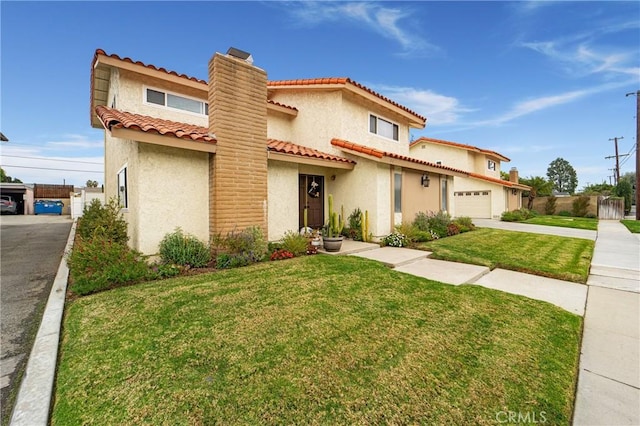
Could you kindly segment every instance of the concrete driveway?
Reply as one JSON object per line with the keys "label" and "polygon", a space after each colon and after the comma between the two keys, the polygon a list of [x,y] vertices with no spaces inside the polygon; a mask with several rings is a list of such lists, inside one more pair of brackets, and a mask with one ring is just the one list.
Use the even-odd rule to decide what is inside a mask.
{"label": "concrete driveway", "polygon": [[71,216],[53,216],[49,215],[27,216],[14,216],[2,215],[0,219],[0,278],[1,282],[0,301],[1,338],[0,343],[0,371],[1,375],[0,404],[2,408],[2,424],[7,423],[22,376],[41,320],[45,305],[61,259],[72,224]]}

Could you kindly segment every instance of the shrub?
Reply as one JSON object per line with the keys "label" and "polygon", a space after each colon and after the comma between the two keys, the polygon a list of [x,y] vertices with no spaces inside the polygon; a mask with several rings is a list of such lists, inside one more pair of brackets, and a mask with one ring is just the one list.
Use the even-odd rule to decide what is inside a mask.
{"label": "shrub", "polygon": [[424,212],[418,212],[415,217],[413,223],[413,224],[417,229],[421,231],[428,232],[429,230],[429,216]]}
{"label": "shrub", "polygon": [[460,233],[468,232],[474,230],[475,230],[475,226],[472,221],[473,220],[469,217],[463,216],[455,219],[453,222],[454,223],[458,226]]}
{"label": "shrub", "polygon": [[356,241],[362,241],[362,213],[360,208],[355,208],[348,218],[348,229],[346,229],[346,236]]}
{"label": "shrub", "polygon": [[526,220],[536,216],[536,214],[534,211],[524,208],[520,208],[522,209],[515,210],[508,212],[503,212],[501,216],[501,221],[512,222],[517,222]]}
{"label": "shrub", "polygon": [[114,241],[125,244],[128,240],[127,231],[127,224],[120,212],[120,208],[116,200],[113,197],[108,203],[103,206],[100,201],[96,199],[92,200],[90,204],[83,209],[83,215],[78,221],[76,231],[79,238],[88,239],[94,236],[103,236],[110,241]]}
{"label": "shrub", "polygon": [[421,231],[412,224],[408,222],[404,221],[399,225],[395,225],[395,233],[404,235],[409,242],[417,242],[417,233]]}
{"label": "shrub", "polygon": [[153,276],[158,279],[167,278],[173,277],[178,275],[184,270],[181,266],[174,264],[160,263],[156,263],[150,266]]}
{"label": "shrub", "polygon": [[434,239],[434,235],[430,232],[417,230],[415,233],[413,239],[414,242],[428,242],[438,238],[436,234]]}
{"label": "shrub", "polygon": [[232,268],[246,265],[264,260],[267,254],[268,246],[260,227],[254,226],[241,231],[234,230],[229,232],[225,237],[219,234],[213,238],[213,244],[217,253],[216,264],[217,268]]}
{"label": "shrub", "polygon": [[175,232],[165,235],[160,244],[159,251],[161,259],[166,263],[171,264],[175,264],[184,266],[199,267],[207,266],[211,259],[211,255],[210,248],[204,243],[199,240],[195,236],[188,234],[184,234],[180,228],[176,228]]}
{"label": "shrub", "polygon": [[308,243],[309,245],[308,238],[294,231],[287,231],[284,235],[281,246],[282,249],[293,254],[293,256],[300,256],[306,254]]}
{"label": "shrub", "polygon": [[440,211],[436,213],[432,212],[427,213],[421,212],[417,213],[413,223],[413,225],[421,231],[432,231],[440,237],[447,237],[447,227],[451,222],[451,216],[446,212]]}
{"label": "shrub", "polygon": [[549,196],[546,200],[544,207],[544,211],[546,215],[552,215],[555,213],[557,201],[557,197],[553,196]]}
{"label": "shrub", "polygon": [[588,209],[590,202],[590,197],[582,195],[584,196],[580,196],[573,200],[572,205],[572,213],[574,217],[584,217],[588,213]]}
{"label": "shrub", "polygon": [[386,246],[397,247],[406,247],[410,242],[406,235],[396,232],[391,234],[384,237],[381,243]]}
{"label": "shrub", "polygon": [[455,223],[449,223],[451,224],[447,225],[447,236],[452,236],[457,235],[460,233],[460,229],[458,225]]}
{"label": "shrub", "polygon": [[295,257],[295,255],[291,252],[285,249],[279,249],[275,251],[274,251],[270,257],[270,260],[275,261],[273,260],[278,260],[289,259]]}
{"label": "shrub", "polygon": [[558,213],[559,216],[569,217],[571,216],[571,212],[564,210]]}
{"label": "shrub", "polygon": [[97,292],[119,285],[140,281],[154,276],[141,253],[131,249],[124,243],[110,240],[103,236],[96,236],[89,239],[78,239],[75,243],[74,247],[67,260],[70,272],[71,280],[70,290],[77,294],[84,295]]}
{"label": "shrub", "polygon": [[593,219],[598,217],[595,214],[591,213],[587,213],[585,216],[585,218],[591,218]]}

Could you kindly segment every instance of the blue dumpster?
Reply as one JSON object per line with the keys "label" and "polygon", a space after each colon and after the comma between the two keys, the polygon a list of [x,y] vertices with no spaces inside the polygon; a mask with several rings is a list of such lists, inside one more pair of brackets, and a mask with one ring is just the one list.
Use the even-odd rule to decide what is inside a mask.
{"label": "blue dumpster", "polygon": [[64,203],[59,200],[38,200],[34,202],[34,215],[43,214],[56,214],[61,215],[63,209]]}

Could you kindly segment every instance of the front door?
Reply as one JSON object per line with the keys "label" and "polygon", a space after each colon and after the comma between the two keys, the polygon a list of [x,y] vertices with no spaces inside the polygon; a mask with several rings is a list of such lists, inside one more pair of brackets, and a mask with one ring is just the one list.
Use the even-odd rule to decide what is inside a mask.
{"label": "front door", "polygon": [[315,175],[299,175],[299,228],[304,227],[304,212],[307,211],[307,226],[313,229],[321,228],[324,224],[324,177]]}

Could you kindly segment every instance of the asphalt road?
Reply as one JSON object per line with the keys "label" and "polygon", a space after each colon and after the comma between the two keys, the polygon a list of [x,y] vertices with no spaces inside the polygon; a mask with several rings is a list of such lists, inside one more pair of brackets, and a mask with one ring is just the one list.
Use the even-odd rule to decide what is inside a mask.
{"label": "asphalt road", "polygon": [[1,323],[0,346],[0,405],[2,409],[2,425],[7,424],[36,333],[40,324],[45,305],[62,257],[72,223],[70,216],[51,216],[47,215],[29,216],[11,216],[3,215],[0,219],[0,319]]}

